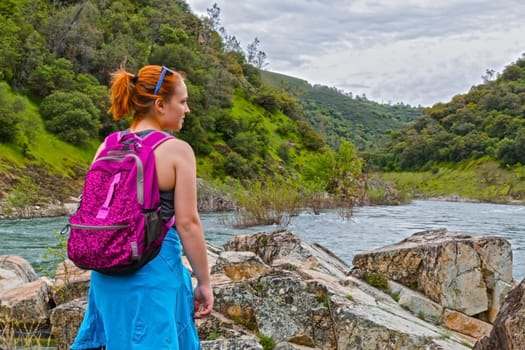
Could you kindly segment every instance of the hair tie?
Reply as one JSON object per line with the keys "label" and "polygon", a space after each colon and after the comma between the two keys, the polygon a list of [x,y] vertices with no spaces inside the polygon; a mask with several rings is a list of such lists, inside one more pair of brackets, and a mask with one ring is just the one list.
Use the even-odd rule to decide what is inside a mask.
{"label": "hair tie", "polygon": [[131,79],[131,82],[134,84],[136,84],[138,80],[138,75],[135,74]]}

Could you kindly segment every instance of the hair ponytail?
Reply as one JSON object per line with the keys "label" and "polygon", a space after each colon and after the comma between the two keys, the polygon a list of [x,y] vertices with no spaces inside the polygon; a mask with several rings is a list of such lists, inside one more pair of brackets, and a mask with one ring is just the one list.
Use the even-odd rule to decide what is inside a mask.
{"label": "hair ponytail", "polygon": [[112,103],[108,112],[113,115],[114,120],[119,120],[124,117],[132,114],[133,110],[131,94],[134,86],[135,75],[128,72],[122,68],[111,74],[111,99]]}
{"label": "hair ponytail", "polygon": [[[177,87],[180,86],[184,79],[182,74],[157,65],[149,65],[142,68],[137,75],[127,72],[123,67],[111,74],[111,96],[112,104],[108,111],[116,121],[127,116],[133,116],[134,119],[143,118],[150,113],[154,105],[156,99],[167,101],[174,95]],[[158,84],[158,91],[154,90]],[[164,75],[161,74],[164,70]],[[167,75],[165,71],[169,72]]]}

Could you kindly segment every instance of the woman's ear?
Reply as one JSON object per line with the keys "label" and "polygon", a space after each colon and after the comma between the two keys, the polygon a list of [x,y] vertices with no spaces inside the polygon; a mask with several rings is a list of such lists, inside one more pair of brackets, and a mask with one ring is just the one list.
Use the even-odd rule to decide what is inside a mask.
{"label": "woman's ear", "polygon": [[160,113],[162,113],[164,109],[164,103],[162,99],[161,98],[157,98],[155,101],[154,105],[156,110]]}

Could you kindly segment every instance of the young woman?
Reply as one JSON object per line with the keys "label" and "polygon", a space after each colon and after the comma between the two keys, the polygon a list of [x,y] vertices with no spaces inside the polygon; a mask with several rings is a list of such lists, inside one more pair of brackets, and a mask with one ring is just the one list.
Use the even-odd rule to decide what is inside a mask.
{"label": "young woman", "polygon": [[[182,349],[186,350],[201,349],[193,318],[205,317],[211,313],[213,306],[213,297],[208,266],[206,246],[197,207],[196,184],[196,163],[193,151],[189,144],[179,139],[171,139],[160,144],[154,151],[159,184],[163,217],[169,218],[175,214],[175,225],[169,230],[159,254],[136,273],[122,276],[113,276],[92,272],[86,313],[71,350],[95,349],[118,350],[171,350]],[[113,73],[111,89],[112,101],[110,112],[116,120],[129,115],[133,116],[130,131],[143,137],[153,130],[179,131],[182,127],[184,119],[189,112],[187,89],[183,77],[178,73],[165,67],[151,65],[143,67],[136,76],[121,69]],[[182,248],[187,256],[198,284],[193,289],[189,272],[182,263]]]}

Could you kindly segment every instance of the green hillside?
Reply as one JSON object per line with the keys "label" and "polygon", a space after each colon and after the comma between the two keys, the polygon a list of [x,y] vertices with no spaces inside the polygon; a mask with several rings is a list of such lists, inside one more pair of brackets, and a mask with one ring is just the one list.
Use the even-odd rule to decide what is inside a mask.
{"label": "green hillside", "polygon": [[409,127],[394,134],[388,146],[365,155],[368,169],[383,173],[383,179],[390,181],[397,187],[415,195],[434,196],[457,196],[493,202],[525,202],[525,55],[506,66],[502,72],[487,76],[483,84],[472,87],[468,92],[454,96],[449,102],[441,102],[425,109],[423,115]]}
{"label": "green hillside", "polygon": [[337,147],[338,143],[343,139],[351,140],[361,151],[369,151],[384,145],[390,138],[392,132],[401,130],[409,125],[413,121],[422,115],[423,108],[402,104],[391,105],[378,103],[359,96],[354,96],[350,93],[346,93],[336,88],[318,85],[311,85],[306,81],[281,74],[264,71],[262,76],[264,81],[278,89],[286,91],[296,97],[302,106],[305,117],[314,128],[324,136],[332,147]]}
{"label": "green hillside", "polygon": [[199,177],[219,187],[228,184],[230,190],[259,183],[292,184],[295,191],[326,192],[336,196],[352,170],[358,178],[362,166],[350,143],[333,150],[308,122],[299,104],[293,97],[262,82],[261,73],[233,36],[224,34],[211,18],[201,19],[194,15],[184,1],[145,0],[98,1],[94,0],[74,1],[19,0],[3,2],[0,6],[0,38],[2,45],[0,52],[0,99],[2,111],[0,115],[0,207],[38,205],[56,201],[61,202],[69,196],[79,194],[84,175],[97,146],[109,132],[127,127],[127,121],[114,123],[107,114],[109,103],[108,86],[110,73],[123,66],[132,73],[147,64],[164,65],[185,72],[191,113],[185,120],[184,129],[176,135],[191,144],[197,157]]}
{"label": "green hillside", "polygon": [[505,68],[501,73],[472,88],[467,93],[455,95],[449,102],[436,104],[424,110],[424,115],[408,128],[395,134],[388,146],[376,153],[376,166],[391,170],[423,170],[437,163],[466,161],[489,157],[505,168],[525,165],[525,55]]}
{"label": "green hillside", "polygon": [[10,87],[3,81],[0,85],[0,110],[4,123],[0,129],[0,133],[4,139],[10,138],[11,142],[0,143],[0,198],[5,198],[9,196],[14,205],[25,205],[28,201],[35,205],[43,205],[53,201],[62,201],[72,195],[77,196],[80,183],[79,176],[84,174],[86,167],[91,161],[96,147],[94,141],[80,148],[63,141],[47,131],[40,116],[36,105],[23,96],[12,92]]}

